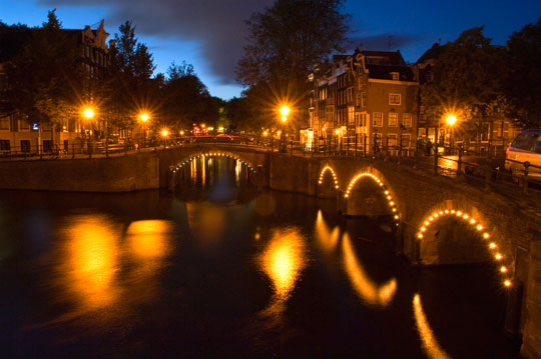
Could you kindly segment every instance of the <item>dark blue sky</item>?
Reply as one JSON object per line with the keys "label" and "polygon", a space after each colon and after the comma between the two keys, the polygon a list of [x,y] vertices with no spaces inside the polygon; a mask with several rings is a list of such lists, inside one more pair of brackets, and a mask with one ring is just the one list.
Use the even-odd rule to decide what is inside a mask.
{"label": "dark blue sky", "polygon": [[[83,28],[86,24],[95,26],[104,18],[106,30],[113,36],[121,22],[131,19],[137,26],[136,32],[140,40],[149,46],[154,56],[158,72],[164,72],[172,61],[179,63],[185,61],[194,65],[196,71],[213,95],[226,99],[239,95],[242,89],[234,80],[234,66],[241,55],[245,31],[243,20],[256,11],[261,11],[272,4],[273,0],[117,0],[113,2],[109,0],[0,0],[0,20],[9,23],[21,22],[32,26],[41,24],[46,18],[47,10],[57,8],[57,13],[65,28]],[[347,0],[343,11],[352,15],[350,36],[352,48],[362,43],[364,49],[375,50],[400,49],[406,61],[415,62],[427,48],[439,40],[443,43],[455,40],[462,31],[475,26],[485,25],[485,35],[493,39],[493,43],[503,45],[512,32],[521,29],[523,25],[537,21],[541,14],[541,1],[507,1],[499,0],[463,1],[369,1]]]}

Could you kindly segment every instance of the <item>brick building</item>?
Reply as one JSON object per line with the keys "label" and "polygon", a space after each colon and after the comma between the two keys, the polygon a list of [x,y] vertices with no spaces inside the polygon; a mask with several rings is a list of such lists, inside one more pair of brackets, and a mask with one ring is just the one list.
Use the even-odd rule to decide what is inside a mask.
{"label": "brick building", "polygon": [[[0,33],[0,151],[14,150],[25,152],[38,152],[38,145],[42,147],[44,152],[52,151],[53,143],[59,145],[61,149],[67,150],[71,144],[76,142],[85,136],[84,125],[79,115],[75,115],[65,123],[60,124],[55,131],[49,123],[43,123],[40,129],[37,124],[28,122],[27,118],[22,114],[8,110],[4,94],[6,90],[4,67],[6,63],[23,49],[25,42],[32,34],[33,29],[23,29],[19,31],[11,31]],[[86,72],[88,80],[83,95],[91,97],[91,84],[93,80],[99,80],[103,75],[109,63],[109,47],[106,42],[109,35],[104,28],[104,21],[102,20],[97,30],[92,30],[90,26],[86,26],[84,30],[76,29],[66,29],[62,30],[72,42],[74,46],[79,47],[81,52],[80,61]]]}
{"label": "brick building", "polygon": [[334,56],[332,66],[325,76],[314,79],[314,89],[312,98],[311,125],[315,137],[321,141],[339,143],[348,147],[353,146],[369,153],[385,147],[395,150],[401,143],[403,148],[412,147],[417,133],[419,109],[419,83],[415,81],[413,71],[404,61],[399,51],[394,52],[357,50],[353,55]]}

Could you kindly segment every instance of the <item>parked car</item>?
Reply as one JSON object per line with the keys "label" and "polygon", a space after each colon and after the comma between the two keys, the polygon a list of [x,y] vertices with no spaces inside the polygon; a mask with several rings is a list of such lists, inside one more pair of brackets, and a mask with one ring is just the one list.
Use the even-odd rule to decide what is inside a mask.
{"label": "parked car", "polygon": [[541,181],[541,129],[529,129],[521,132],[512,142],[507,149],[506,154],[505,169],[511,172],[514,180],[518,180],[518,178],[524,175],[525,163],[534,166],[529,166],[528,171],[528,178],[534,180]]}

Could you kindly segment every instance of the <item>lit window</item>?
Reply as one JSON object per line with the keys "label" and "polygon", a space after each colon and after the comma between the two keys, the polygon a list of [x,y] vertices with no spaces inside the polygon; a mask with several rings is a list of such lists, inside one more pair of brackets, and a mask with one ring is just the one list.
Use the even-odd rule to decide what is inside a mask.
{"label": "lit window", "polygon": [[389,93],[389,104],[392,105],[400,105],[401,103],[401,94],[395,94],[391,93],[390,95]]}
{"label": "lit window", "polygon": [[389,127],[397,127],[398,125],[398,114],[393,112],[391,113],[389,113],[388,124]]}
{"label": "lit window", "polygon": [[373,114],[373,126],[376,127],[382,127],[383,125],[383,113],[376,112],[374,113]]}
{"label": "lit window", "polygon": [[406,127],[411,127],[412,125],[412,114],[408,113],[404,113],[403,116],[403,125]]}

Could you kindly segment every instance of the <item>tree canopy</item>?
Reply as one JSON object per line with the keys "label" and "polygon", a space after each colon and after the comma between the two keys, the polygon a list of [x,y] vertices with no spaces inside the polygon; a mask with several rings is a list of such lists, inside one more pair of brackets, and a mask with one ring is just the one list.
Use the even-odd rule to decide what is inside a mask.
{"label": "tree canopy", "polygon": [[266,87],[267,99],[272,92],[275,97],[291,102],[298,101],[300,108],[306,105],[305,101],[310,87],[308,80],[309,74],[315,70],[315,64],[323,62],[334,53],[344,51],[343,46],[348,28],[346,22],[349,17],[340,12],[343,4],[343,0],[277,0],[272,7],[261,13],[254,14],[247,22],[249,33],[248,44],[245,48],[244,56],[240,60],[237,67],[237,79],[241,84],[251,87]]}
{"label": "tree canopy", "polygon": [[505,82],[505,93],[513,107],[513,114],[520,126],[541,128],[541,18],[536,22],[538,23],[525,25],[521,30],[513,33],[507,43],[508,52],[507,63],[509,70],[509,75]]}

